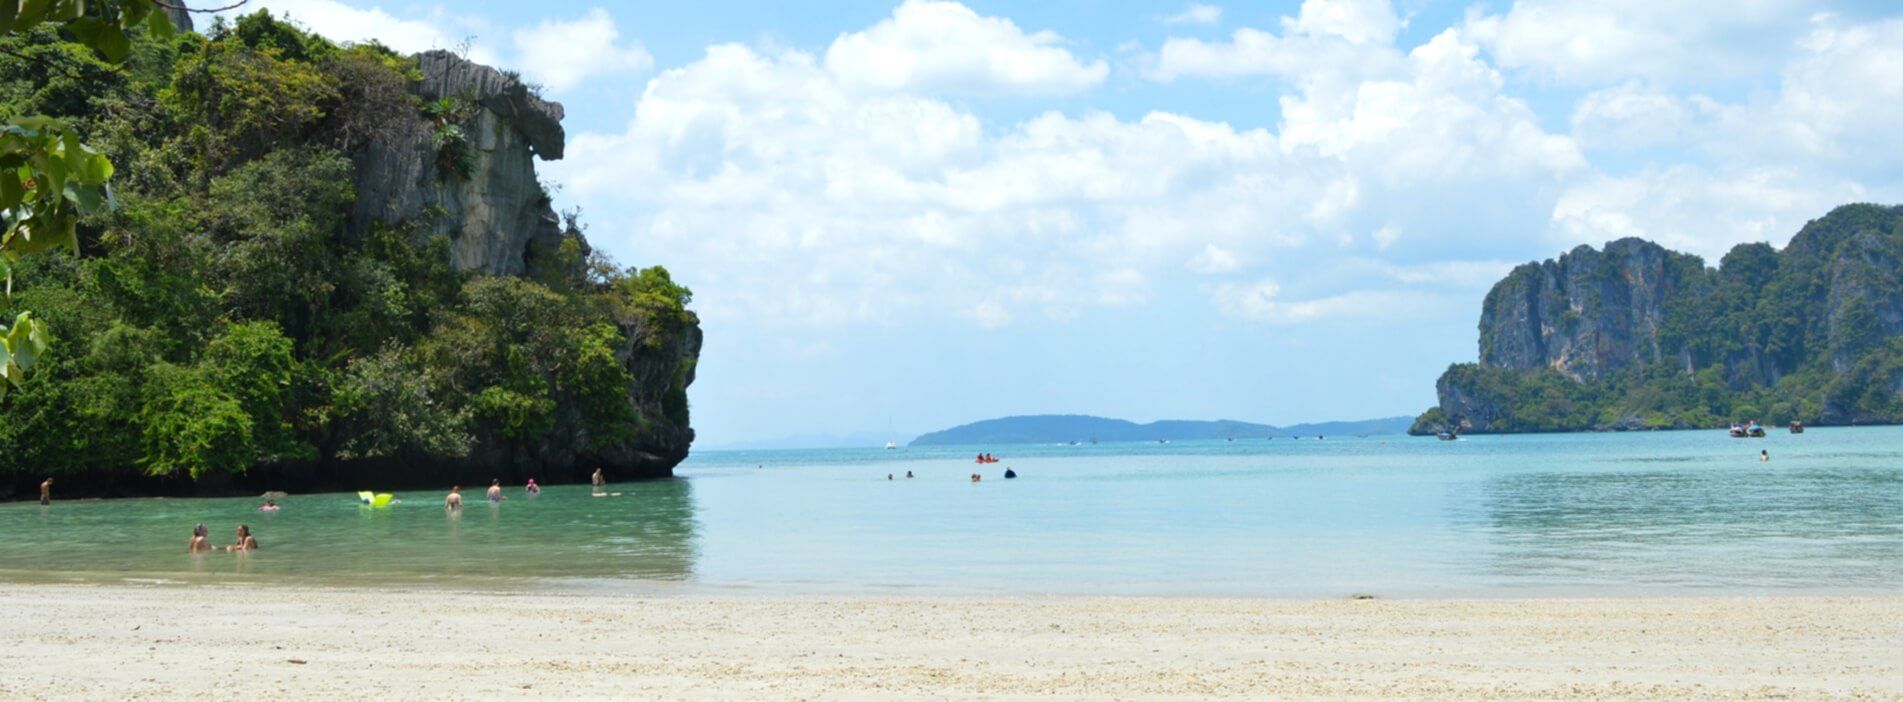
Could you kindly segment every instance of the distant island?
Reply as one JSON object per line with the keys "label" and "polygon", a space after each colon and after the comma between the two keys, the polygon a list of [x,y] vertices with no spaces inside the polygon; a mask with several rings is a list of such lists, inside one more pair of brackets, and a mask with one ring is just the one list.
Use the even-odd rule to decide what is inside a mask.
{"label": "distant island", "polygon": [[1399,434],[1408,430],[1413,418],[1405,416],[1366,420],[1298,424],[1282,427],[1231,420],[1200,421],[1192,420],[1164,420],[1143,424],[1117,419],[1083,415],[1033,415],[1006,417],[980,421],[922,435],[910,442],[912,446],[980,445],[1085,442],[1132,442],[1231,439],[1261,439],[1299,436],[1336,435]]}
{"label": "distant island", "polygon": [[1410,431],[1421,435],[1450,429],[1468,433],[1707,428],[1754,420],[1780,426],[1793,421],[1824,425],[1903,423],[1903,227],[1903,206],[1845,205],[1804,226],[1781,252],[1764,243],[1742,244],[1729,251],[1714,270],[1697,256],[1669,251],[1652,242],[1631,238],[1610,242],[1601,251],[1583,245],[1556,259],[1519,266],[1489,292],[1480,316],[1479,363],[1452,365],[1437,382],[1438,404],[1419,417]]}

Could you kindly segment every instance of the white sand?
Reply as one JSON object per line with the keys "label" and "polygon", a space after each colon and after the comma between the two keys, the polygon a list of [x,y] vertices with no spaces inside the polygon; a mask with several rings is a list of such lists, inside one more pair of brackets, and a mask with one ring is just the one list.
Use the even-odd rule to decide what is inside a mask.
{"label": "white sand", "polygon": [[391,699],[604,698],[839,699],[894,698],[968,699],[1327,698],[1397,699],[1714,698],[1903,698],[1903,597],[1693,598],[1373,601],[1312,601],[1173,598],[954,598],[524,595],[388,590],[10,585],[0,595],[0,698],[53,699]]}

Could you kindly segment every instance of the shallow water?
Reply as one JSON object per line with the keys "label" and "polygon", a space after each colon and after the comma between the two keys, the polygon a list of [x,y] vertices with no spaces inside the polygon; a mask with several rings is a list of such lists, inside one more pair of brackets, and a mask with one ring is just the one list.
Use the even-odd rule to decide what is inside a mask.
{"label": "shallow water", "polygon": [[[258,514],[256,499],[163,499],[0,504],[0,578],[46,580],[271,581],[476,586],[796,592],[1071,593],[1332,596],[1363,592],[1389,596],[1857,592],[1903,592],[1903,428],[1822,429],[1744,441],[1713,432],[1475,437],[1456,442],[1404,437],[989,448],[1007,460],[982,467],[970,462],[978,448],[700,453],[679,468],[681,479],[616,485],[621,497],[593,498],[585,486],[552,487],[531,500],[516,487],[494,508],[474,493],[461,516],[445,515],[439,493],[398,493],[401,503],[386,509],[359,507],[350,494],[292,495],[278,514]],[[251,525],[265,548],[251,555],[184,553],[191,526],[201,521],[225,544],[240,521]],[[1007,465],[1023,477],[1000,479]]]}

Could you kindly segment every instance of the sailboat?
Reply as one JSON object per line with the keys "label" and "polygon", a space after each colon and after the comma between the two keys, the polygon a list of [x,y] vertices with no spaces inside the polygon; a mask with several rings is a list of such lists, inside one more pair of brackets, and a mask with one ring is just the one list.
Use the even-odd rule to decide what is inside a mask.
{"label": "sailboat", "polygon": [[898,447],[896,443],[892,441],[887,441],[885,444],[885,449],[890,450],[896,450]]}

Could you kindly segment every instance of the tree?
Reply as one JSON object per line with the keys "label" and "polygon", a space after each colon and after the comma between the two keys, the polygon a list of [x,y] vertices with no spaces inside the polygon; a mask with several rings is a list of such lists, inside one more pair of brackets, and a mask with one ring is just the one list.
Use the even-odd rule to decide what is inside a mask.
{"label": "tree", "polygon": [[[11,306],[14,267],[20,258],[55,249],[77,250],[77,224],[81,218],[110,209],[113,197],[108,184],[114,169],[109,159],[81,141],[62,121],[47,116],[32,115],[12,118],[0,125],[0,227],[0,275],[5,277],[5,295],[0,300],[0,309]],[[131,51],[131,33],[141,28],[160,36],[170,36],[175,29],[157,0],[31,0],[0,2],[0,35],[24,32],[46,23],[59,24],[75,41],[99,53],[107,62],[121,63]],[[19,387],[51,340],[45,326],[23,311],[8,322],[0,320],[0,399],[10,386]]]}

